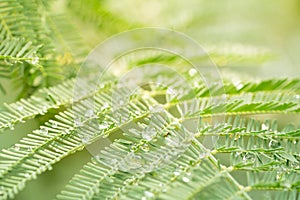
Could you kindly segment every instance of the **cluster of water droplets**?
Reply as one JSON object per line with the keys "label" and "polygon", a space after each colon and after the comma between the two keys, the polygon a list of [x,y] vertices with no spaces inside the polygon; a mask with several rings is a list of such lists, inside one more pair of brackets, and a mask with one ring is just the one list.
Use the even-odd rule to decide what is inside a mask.
{"label": "cluster of water droplets", "polygon": [[39,63],[39,57],[37,56],[33,56],[30,61],[31,64],[36,65]]}

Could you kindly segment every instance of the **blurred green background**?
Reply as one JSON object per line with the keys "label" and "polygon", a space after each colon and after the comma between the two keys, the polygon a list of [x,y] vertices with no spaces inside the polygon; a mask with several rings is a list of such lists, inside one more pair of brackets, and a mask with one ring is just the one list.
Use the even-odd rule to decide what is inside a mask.
{"label": "blurred green background", "polygon": [[[92,49],[102,41],[116,33],[140,27],[163,27],[180,31],[195,39],[202,46],[221,46],[226,51],[227,46],[234,46],[233,51],[241,51],[241,45],[266,49],[274,56],[271,61],[242,66],[225,66],[221,71],[230,68],[238,72],[243,71],[246,79],[250,74],[252,77],[299,76],[300,70],[299,66],[300,60],[300,0],[294,0],[201,0],[188,0],[184,1],[166,0],[150,0],[146,1],[132,0],[115,1],[95,0],[76,0],[72,1],[54,1],[51,13],[62,13],[68,16],[88,47]],[[54,166],[53,170],[41,175],[38,179],[28,183],[28,187],[17,196],[18,200],[52,199],[84,164],[90,160],[90,155],[85,149],[78,154],[67,157]],[[8,147],[37,127],[45,119],[41,118],[32,120],[25,125],[21,124],[16,127],[17,134],[9,134],[10,130],[0,136],[0,144],[0,148]],[[13,102],[16,98],[19,91],[13,89],[9,81],[4,84],[6,89],[15,92],[0,96],[0,102]]]}

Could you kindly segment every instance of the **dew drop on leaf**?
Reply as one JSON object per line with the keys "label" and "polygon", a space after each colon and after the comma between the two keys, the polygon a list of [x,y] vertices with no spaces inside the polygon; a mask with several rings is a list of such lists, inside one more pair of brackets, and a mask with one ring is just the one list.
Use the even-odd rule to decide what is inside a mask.
{"label": "dew drop on leaf", "polygon": [[16,145],[14,146],[14,150],[19,151],[20,149],[20,147]]}
{"label": "dew drop on leaf", "polygon": [[27,173],[23,176],[25,176],[25,178],[30,178],[30,174]]}
{"label": "dew drop on leaf", "polygon": [[85,145],[86,144],[90,141],[90,137],[86,136],[85,135],[82,139],[82,141]]}
{"label": "dew drop on leaf", "polygon": [[24,107],[22,106],[18,106],[17,109],[18,111],[22,111]]}
{"label": "dew drop on leaf", "polygon": [[144,161],[142,157],[133,153],[131,153],[123,159],[120,163],[120,169],[125,171],[137,169],[141,167],[144,163]]}
{"label": "dew drop on leaf", "polygon": [[261,129],[264,130],[268,130],[269,128],[269,126],[263,123],[261,126]]}
{"label": "dew drop on leaf", "polygon": [[150,141],[156,134],[156,130],[153,128],[146,128],[146,129],[142,131],[142,136],[145,140]]}
{"label": "dew drop on leaf", "polygon": [[281,145],[280,142],[272,140],[269,142],[269,147],[272,148],[280,148]]}
{"label": "dew drop on leaf", "polygon": [[156,106],[150,106],[150,108],[149,108],[152,113],[155,113],[164,112],[164,110],[163,106],[159,105],[154,105]]}
{"label": "dew drop on leaf", "polygon": [[247,163],[250,162],[254,162],[255,160],[255,155],[251,153],[246,153],[243,157],[243,161]]}
{"label": "dew drop on leaf", "polygon": [[93,117],[94,113],[94,111],[90,109],[88,109],[85,114],[85,117]]}
{"label": "dew drop on leaf", "polygon": [[165,92],[169,95],[176,95],[176,91],[171,87],[168,87],[167,91]]}
{"label": "dew drop on leaf", "polygon": [[32,58],[31,62],[34,66],[35,65],[39,63],[39,58],[40,57],[36,56]]}
{"label": "dew drop on leaf", "polygon": [[146,152],[148,152],[150,149],[148,144],[145,144],[141,146],[141,149]]}
{"label": "dew drop on leaf", "polygon": [[175,176],[179,176],[180,174],[180,172],[176,171],[174,173]]}
{"label": "dew drop on leaf", "polygon": [[106,123],[101,123],[103,124],[99,124],[99,126],[98,126],[100,130],[103,130],[108,128],[110,126]]}
{"label": "dew drop on leaf", "polygon": [[188,181],[189,183],[190,179],[186,177],[184,177],[183,176],[182,181],[187,183]]}
{"label": "dew drop on leaf", "polygon": [[80,118],[78,118],[74,120],[74,124],[76,127],[80,127],[83,126],[83,123]]}
{"label": "dew drop on leaf", "polygon": [[133,112],[137,115],[137,116],[141,114],[140,110],[137,110]]}
{"label": "dew drop on leaf", "polygon": [[192,67],[189,71],[189,75],[192,77],[196,75],[197,74],[197,70],[193,68]]}
{"label": "dew drop on leaf", "polygon": [[297,144],[297,140],[295,140],[294,139],[293,144]]}
{"label": "dew drop on leaf", "polygon": [[149,191],[145,191],[144,194],[146,197],[150,198],[154,197],[154,194],[153,193]]}
{"label": "dew drop on leaf", "polygon": [[101,110],[105,110],[105,109],[109,108],[109,104],[106,102],[105,102],[102,107]]}
{"label": "dew drop on leaf", "polygon": [[48,129],[44,128],[43,127],[40,131],[41,134],[43,135],[47,135],[48,133]]}
{"label": "dew drop on leaf", "polygon": [[57,128],[58,126],[57,122],[53,122],[52,124],[52,128]]}

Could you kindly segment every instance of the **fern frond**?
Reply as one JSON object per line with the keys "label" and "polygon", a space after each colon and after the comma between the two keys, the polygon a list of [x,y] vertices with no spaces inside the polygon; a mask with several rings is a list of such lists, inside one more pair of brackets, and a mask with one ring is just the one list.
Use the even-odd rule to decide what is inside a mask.
{"label": "fern frond", "polygon": [[[160,148],[160,145],[155,145],[154,141],[165,142],[160,138],[163,138],[166,132],[170,133],[173,139],[177,137],[185,138],[186,130],[182,131],[173,128],[177,126],[173,121],[168,122],[161,119],[168,120],[167,116],[162,115],[158,117],[159,121],[153,125],[157,131],[153,138],[147,142],[143,140],[138,129],[134,131],[130,130],[129,136],[127,140],[121,139],[116,141],[108,148],[101,152],[100,157],[87,165],[83,170],[81,175],[76,175],[67,188],[67,190],[58,195],[58,199],[68,199],[83,198],[87,199],[122,198],[141,199],[147,197],[153,197],[161,190],[165,189],[165,185],[176,180],[180,173],[175,171],[176,169],[184,172],[188,168],[188,164],[192,159],[194,163],[201,162],[197,159],[202,159],[201,155],[207,155],[206,150],[198,142],[194,141],[192,145],[188,148],[187,153],[183,155],[177,160],[168,165],[164,171],[157,170],[158,174],[153,176],[153,173],[147,174],[147,168],[139,170],[138,175],[124,172],[124,170],[133,169],[137,166],[143,166],[141,158],[148,164],[153,163],[154,167],[158,164],[155,160],[162,162],[169,159],[168,156],[170,152],[175,152],[174,157],[179,150],[175,149],[179,147],[172,146],[172,142],[165,147]],[[208,163],[207,169],[211,169],[211,173],[206,173],[202,180],[209,179],[211,174],[218,174],[219,169],[217,163]],[[155,180],[159,173],[164,176],[160,178],[167,180]],[[106,189],[112,183],[116,184],[114,188]],[[220,172],[219,176],[221,177],[226,174],[225,170],[224,172]],[[81,188],[83,184],[87,185],[86,189]],[[146,154],[152,150],[155,154]],[[228,173],[226,177],[232,180]],[[123,165],[124,162],[130,165]],[[184,180],[189,180],[186,176]],[[158,182],[161,186],[157,187]],[[140,126],[141,129],[145,126]],[[234,181],[233,185],[237,184]],[[127,193],[128,190],[132,192]]]}
{"label": "fern frond", "polygon": [[[81,149],[86,145],[84,141],[89,142],[89,140],[94,139],[95,135],[93,134],[100,134],[98,137],[108,133],[119,128],[112,124],[116,123],[112,116],[107,115],[107,119],[104,123],[106,128],[98,127],[98,123],[90,124],[90,126],[80,129],[80,133],[76,133],[79,129],[75,127],[82,125],[76,121],[74,122],[75,114],[71,112],[66,111],[55,117],[57,121],[51,120],[43,126],[42,126],[40,130],[34,131],[33,134],[29,134],[28,137],[24,138],[17,144],[15,146],[1,152],[0,176],[2,180],[0,185],[4,187],[4,194],[11,197],[20,190],[25,182],[35,177],[39,174],[50,168],[55,163],[64,157]],[[104,102],[109,103],[109,96],[102,94],[97,97],[97,107],[100,111],[104,106]],[[75,108],[77,108],[76,112],[84,117],[89,101],[84,101]],[[141,101],[140,106],[142,110],[138,113],[144,113],[143,109],[148,108]],[[129,121],[137,117],[137,114],[130,116]],[[129,107],[136,109],[138,104],[133,104]],[[90,138],[82,138],[82,133],[86,133],[85,137],[90,136]],[[15,180],[10,177],[13,173],[15,177],[19,177]],[[122,116],[123,119],[129,116]],[[13,185],[9,184],[13,181]]]}
{"label": "fern frond", "polygon": [[[51,120],[38,130],[24,138],[14,146],[1,152],[1,172],[2,182],[0,183],[4,188],[4,194],[7,196],[12,196],[22,189],[24,183],[29,180],[48,169],[55,163],[61,159],[83,148],[88,143],[96,140],[105,135],[109,135],[119,128],[117,125],[125,126],[133,120],[145,118],[150,114],[150,108],[157,103],[141,101],[149,91],[143,91],[138,95],[134,95],[132,100],[137,99],[137,101],[131,102],[128,106],[123,108],[125,114],[118,117],[106,111],[102,110],[105,103],[109,105],[110,101],[109,97],[110,95],[100,91],[96,98],[96,113],[104,117],[100,123],[100,128],[98,120],[87,127],[80,128],[82,122],[73,121],[75,116],[80,116],[84,117],[85,112],[87,112],[89,101],[79,101],[73,111],[70,109],[57,115],[55,120]],[[218,104],[211,104],[208,98],[200,98],[197,102],[196,106],[191,106],[199,112],[193,113],[189,113],[179,107],[184,104],[183,108],[191,102],[189,98],[181,101],[172,101],[166,103],[165,108],[169,109],[173,106],[181,109],[182,114],[181,118],[186,119],[197,117],[211,116],[213,110],[213,114],[225,114],[226,109],[232,113],[258,113],[253,111],[253,107],[266,112],[283,111],[283,106],[290,106],[290,111],[298,111],[297,102],[299,101],[293,93],[284,97],[280,94],[265,92],[249,94],[249,98],[244,99],[238,95],[231,95],[228,103],[221,102]],[[57,91],[48,90],[55,96],[50,98],[51,103],[47,102],[46,106],[56,108],[64,99],[69,100],[72,91],[67,92],[62,88],[57,87]],[[12,105],[6,107],[11,109],[12,112],[18,110],[18,105]],[[26,109],[32,110],[30,103]],[[30,112],[33,116],[37,114],[37,108],[36,112]],[[15,116],[19,116],[21,112],[17,112]],[[24,115],[20,118],[26,118]],[[113,88],[109,87],[108,91]],[[208,95],[210,93],[204,92]]]}
{"label": "fern frond", "polygon": [[169,107],[173,108],[177,107],[178,112],[182,115],[188,115],[192,117],[195,116],[210,117],[214,115],[222,115],[226,116],[233,115],[245,115],[263,113],[267,114],[268,113],[272,114],[273,113],[281,114],[292,113],[299,113],[299,100],[296,94],[289,94],[284,95],[280,93],[258,92],[251,94],[252,93],[241,95],[232,95],[227,99],[220,97],[213,98],[215,102],[212,102],[212,98],[202,98],[195,100],[186,100],[180,101],[179,106],[176,102],[174,106],[174,102],[167,103]]}
{"label": "fern frond", "polygon": [[49,109],[53,108],[57,108],[60,106],[73,103],[72,102],[73,91],[69,89],[73,87],[75,81],[71,80],[67,81],[60,85],[45,89],[45,88],[39,90],[36,94],[27,99],[22,99],[17,102],[9,104],[4,104],[5,108],[0,112],[1,119],[0,120],[0,129],[10,128],[13,129],[15,124],[34,117],[37,115],[42,115],[46,113]]}
{"label": "fern frond", "polygon": [[[6,110],[1,110],[0,115],[2,116],[0,122],[0,129],[6,128],[8,127],[13,128],[15,123],[21,122],[29,118],[32,118],[37,115],[45,113],[51,108],[56,108],[59,106],[67,106],[72,103],[72,98],[73,92],[72,88],[74,87],[74,80],[69,80],[62,84],[46,89],[41,89],[37,91],[35,95],[32,96],[28,99],[24,99],[20,101],[10,104],[5,104]],[[228,83],[224,84],[224,86],[216,84],[209,88],[204,84],[198,81],[195,83],[198,83],[194,85],[194,91],[196,95],[200,98],[206,97],[210,96],[210,93],[214,94],[218,94],[222,95],[222,91],[226,90],[226,94],[230,95],[247,93],[249,92],[253,93],[263,91],[294,92],[298,93],[300,82],[298,79],[272,79],[268,80],[263,80],[257,83],[247,82],[246,83],[240,82],[244,87],[236,87],[235,83]],[[155,86],[151,89],[166,91],[167,89],[166,84],[163,88],[159,88]],[[113,80],[107,82],[108,87],[112,87],[114,82]],[[94,95],[94,93],[90,93],[89,95],[83,96],[82,99],[90,97]],[[38,102],[39,107],[35,107],[35,102]],[[298,99],[298,95],[294,95],[294,99]],[[203,102],[209,103],[209,99]],[[172,80],[171,82],[169,78],[168,81],[171,85]],[[24,108],[27,112],[22,112]],[[83,89],[86,86],[82,86]],[[79,100],[82,98],[77,98]]]}
{"label": "fern frond", "polygon": [[[81,63],[83,60],[87,55],[89,50],[83,42],[81,36],[77,34],[78,32],[72,25],[69,18],[68,18],[64,15],[58,15],[52,16],[52,15],[48,17],[48,19],[50,28],[52,29],[56,36],[54,39],[57,44],[57,50],[56,50],[60,55],[67,54],[71,54],[71,57],[68,59],[74,59],[77,61],[71,63]],[[71,62],[69,61],[67,62],[63,64],[68,64]],[[59,63],[61,58],[57,58]]]}
{"label": "fern frond", "polygon": [[[236,188],[232,185],[232,179],[227,173],[239,168],[221,166],[212,159],[210,154],[203,148],[197,140],[193,141],[191,145],[181,157],[170,163],[164,168],[156,170],[155,173],[143,171],[143,167],[137,174],[133,173],[124,172],[124,167],[121,160],[126,159],[126,154],[136,153],[136,160],[131,160],[131,162],[141,162],[139,158],[141,156],[147,161],[147,155],[151,155],[150,160],[168,159],[166,152],[176,151],[172,147],[168,146],[162,149],[165,153],[156,149],[164,145],[155,145],[155,141],[160,141],[159,137],[163,137],[167,133],[171,135],[175,133],[174,128],[158,128],[157,138],[147,142],[143,141],[139,134],[139,130],[128,133],[129,137],[125,140],[123,139],[117,140],[108,148],[101,152],[99,156],[94,159],[84,167],[80,174],[74,176],[69,185],[66,186],[66,190],[62,191],[57,197],[59,199],[74,199],[78,198],[85,199],[102,199],[107,198],[118,199],[116,198],[127,199],[157,198],[162,199],[182,199],[185,194],[187,199],[192,197],[203,198],[207,195],[210,197],[213,196],[217,199],[223,199],[225,194],[229,198],[239,198],[243,199],[246,197],[240,197],[245,193],[255,189],[252,184],[244,187],[239,184]],[[284,190],[286,187],[274,187],[275,190],[280,189]],[[174,138],[180,137],[178,131]],[[158,151],[152,155],[146,153]],[[297,176],[290,176],[297,180]],[[255,124],[252,124],[253,128],[256,128]],[[136,140],[132,138],[139,138],[140,140]],[[111,184],[115,184],[112,189]],[[179,133],[184,134],[186,131]],[[217,186],[218,190],[214,190]],[[204,128],[203,132],[206,132]]]}
{"label": "fern frond", "polygon": [[271,60],[274,56],[268,50],[261,48],[250,46],[234,44],[229,45],[227,44],[222,44],[220,45],[208,45],[205,48],[210,55],[211,58],[217,65],[218,66],[222,67],[227,66],[242,66],[251,63],[252,66],[255,66],[255,64],[260,64]]}
{"label": "fern frond", "polygon": [[0,48],[0,60],[4,60],[6,62],[10,62],[8,63],[13,64],[17,62],[21,62],[26,61],[34,65],[36,61],[34,60],[38,50],[42,47],[40,46],[36,46],[36,47],[32,45],[32,42],[26,42],[25,39],[6,39],[1,43]]}
{"label": "fern frond", "polygon": [[273,171],[259,172],[257,171],[247,172],[248,182],[249,186],[250,186],[255,190],[267,190],[272,188],[277,189],[285,189],[289,188],[295,191],[299,190],[299,185],[300,176],[299,172],[293,172],[286,170],[283,169],[282,171]]}
{"label": "fern frond", "polygon": [[21,13],[22,7],[19,3],[18,1],[14,0],[12,1],[1,1],[0,5],[1,15],[1,24],[0,28],[1,32],[1,40],[7,39],[11,39],[14,37],[24,37],[24,35],[27,35],[26,30],[25,32],[21,31],[19,26],[15,26],[17,25],[15,24],[24,25],[24,21],[25,17]]}
{"label": "fern frond", "polygon": [[[278,80],[264,80],[258,83],[244,83],[242,88],[237,89],[233,83],[224,84],[224,89],[226,90],[226,94],[231,95],[227,103],[219,105],[209,109],[210,100],[209,98],[203,99],[199,103],[198,107],[206,108],[206,110],[202,111],[202,114],[208,114],[213,108],[214,112],[217,108],[224,111],[231,112],[242,112],[246,113],[247,107],[257,107],[258,110],[250,112],[252,113],[256,113],[260,110],[265,110],[271,107],[273,107],[274,112],[279,109],[283,109],[284,104],[297,111],[297,106],[294,104],[298,102],[298,95],[292,95],[292,94],[284,96],[283,95],[274,93],[272,98],[272,94],[268,94],[268,91],[289,92],[298,92],[298,86],[300,83],[298,79],[280,79]],[[0,114],[2,117],[0,127],[0,129],[9,127],[13,128],[15,123],[20,122],[33,117],[39,114],[42,114],[51,108],[56,108],[59,106],[66,106],[72,102],[73,91],[69,89],[73,87],[75,81],[71,80],[60,85],[52,87],[48,89],[41,89],[29,99],[24,99],[18,102],[10,104],[5,104],[6,110],[1,111]],[[223,86],[218,85],[214,85],[209,89],[205,84],[197,83],[194,87],[194,91],[199,98],[208,97],[210,93],[222,95]],[[92,93],[77,99],[79,100],[95,95]],[[106,83],[112,87],[114,81],[110,81]],[[234,110],[227,109],[234,106],[235,104],[239,106],[234,108]],[[40,106],[38,107],[33,106],[37,101]],[[249,92],[254,93],[254,94],[242,95],[243,93],[247,93]],[[159,88],[160,89],[166,91],[167,87]],[[235,96],[231,96],[235,94],[241,94],[242,96]],[[264,106],[258,102],[266,102]],[[260,91],[266,91],[266,93],[257,93]],[[270,100],[276,101],[270,104]],[[181,107],[185,102],[185,101],[181,102]],[[252,104],[247,104],[247,101],[251,102]],[[151,89],[157,89],[157,86],[156,86]],[[23,109],[27,111],[23,113]]]}

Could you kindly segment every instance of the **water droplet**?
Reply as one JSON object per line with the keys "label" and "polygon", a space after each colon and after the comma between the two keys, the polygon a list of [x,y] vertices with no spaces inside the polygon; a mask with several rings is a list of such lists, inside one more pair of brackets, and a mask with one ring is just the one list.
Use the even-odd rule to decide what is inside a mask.
{"label": "water droplet", "polygon": [[82,142],[85,144],[87,144],[90,140],[91,138],[89,136],[85,136],[82,138]]}
{"label": "water droplet", "polygon": [[176,171],[174,173],[175,176],[179,176],[180,174],[180,172]]}
{"label": "water droplet", "polygon": [[291,162],[290,166],[295,169],[299,169],[300,167],[300,163],[297,161],[293,162]]}
{"label": "water droplet", "polygon": [[277,172],[276,177],[277,182],[281,177],[281,172]]}
{"label": "water droplet", "polygon": [[287,189],[291,188],[291,184],[286,182],[285,182],[281,184],[283,186]]}
{"label": "water droplet", "polygon": [[57,122],[53,122],[52,124],[52,128],[57,128],[58,126]]}
{"label": "water droplet", "polygon": [[23,106],[19,106],[18,105],[17,110],[22,111],[24,107]]}
{"label": "water droplet", "polygon": [[43,135],[47,135],[48,133],[48,129],[44,128],[41,128],[40,133]]}
{"label": "water droplet", "polygon": [[152,113],[155,113],[164,112],[164,109],[162,105],[156,105],[154,106],[150,106],[150,108],[149,108]]}
{"label": "water droplet", "polygon": [[134,170],[132,169],[137,169],[141,167],[143,165],[144,161],[142,157],[133,153],[131,153],[125,157],[120,163],[120,167],[119,165],[120,170],[127,171]]}
{"label": "water droplet", "polygon": [[153,193],[149,191],[145,191],[144,194],[146,197],[150,198],[154,197],[154,194]]}
{"label": "water droplet", "polygon": [[238,81],[234,81],[233,83],[237,90],[238,89],[239,90],[243,88],[244,86],[241,82],[240,80],[236,80]]}
{"label": "water droplet", "polygon": [[170,126],[176,127],[177,128],[181,126],[180,120],[176,118],[175,117],[174,122],[173,120],[170,124]]}
{"label": "water droplet", "polygon": [[110,162],[111,165],[114,165],[118,163],[118,160],[114,158],[115,159],[111,159]]}
{"label": "water droplet", "polygon": [[269,147],[272,148],[276,149],[274,148],[280,148],[281,145],[279,141],[277,141],[271,140],[269,143]]}
{"label": "water droplet", "polygon": [[186,177],[184,177],[183,176],[182,181],[187,183],[188,181],[189,183],[190,179]]}
{"label": "water droplet", "polygon": [[47,112],[48,108],[47,106],[43,106],[43,108],[42,106],[43,112]]}
{"label": "water droplet", "polygon": [[264,130],[268,130],[269,128],[269,126],[268,125],[263,123],[261,126],[261,129]]}
{"label": "water droplet", "polygon": [[167,92],[166,90],[166,94],[170,95],[174,95],[172,96],[176,95],[176,91],[171,87],[168,87]]}
{"label": "water droplet", "polygon": [[118,101],[118,105],[120,106],[124,105],[124,101],[122,99]]}
{"label": "water droplet", "polygon": [[24,176],[26,177],[24,178],[30,178],[30,174],[28,173],[27,172]]}
{"label": "water droplet", "polygon": [[151,149],[150,148],[148,144],[145,144],[141,146],[141,149],[146,152],[147,152]]}
{"label": "water droplet", "polygon": [[108,108],[109,108],[109,104],[106,102],[105,102],[102,107],[101,109],[104,110]]}
{"label": "water droplet", "polygon": [[250,163],[255,161],[255,155],[251,153],[246,153],[242,156],[244,157],[242,158],[244,162],[249,163],[250,161]]}
{"label": "water droplet", "polygon": [[27,146],[27,150],[31,152],[32,150],[33,152],[33,147],[29,146],[28,148]]}
{"label": "water droplet", "polygon": [[140,115],[141,114],[140,110],[136,110],[133,112],[137,115]]}
{"label": "water droplet", "polygon": [[39,58],[40,57],[36,56],[32,58],[31,62],[34,66],[35,65],[39,63]]}
{"label": "water droplet", "polygon": [[237,141],[240,137],[240,135],[238,134],[234,137],[234,141]]}
{"label": "water droplet", "polygon": [[155,128],[147,128],[142,131],[142,136],[145,140],[149,141],[156,135],[156,131]]}
{"label": "water droplet", "polygon": [[241,152],[236,152],[235,155],[235,157],[239,157],[241,154]]}
{"label": "water droplet", "polygon": [[94,111],[90,109],[86,111],[85,116],[86,117],[88,117],[89,118],[94,116]]}
{"label": "water droplet", "polygon": [[293,140],[293,144],[297,144],[297,140]]}
{"label": "water droplet", "polygon": [[98,126],[100,130],[104,130],[108,128],[110,126],[106,123],[101,123],[103,124],[99,124],[99,126]]}
{"label": "water droplet", "polygon": [[19,151],[20,149],[20,147],[16,145],[14,145],[14,150]]}
{"label": "water droplet", "polygon": [[75,127],[79,127],[83,126],[83,123],[80,118],[78,118],[74,120],[74,123]]}
{"label": "water droplet", "polygon": [[127,179],[122,183],[125,185],[132,185],[136,182],[136,178],[134,177],[135,176],[131,177]]}
{"label": "water droplet", "polygon": [[197,70],[193,68],[192,67],[189,71],[189,75],[192,77],[196,75],[197,74]]}

